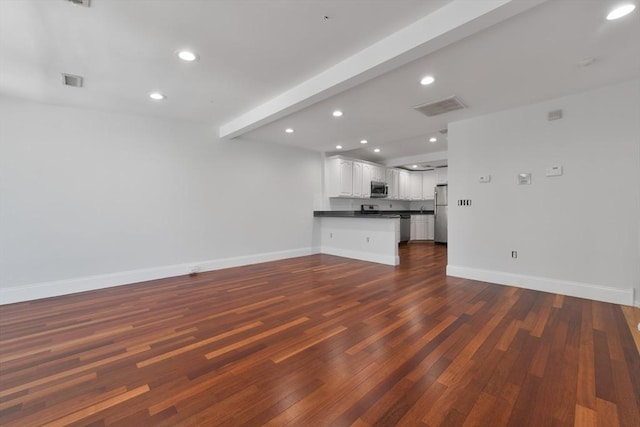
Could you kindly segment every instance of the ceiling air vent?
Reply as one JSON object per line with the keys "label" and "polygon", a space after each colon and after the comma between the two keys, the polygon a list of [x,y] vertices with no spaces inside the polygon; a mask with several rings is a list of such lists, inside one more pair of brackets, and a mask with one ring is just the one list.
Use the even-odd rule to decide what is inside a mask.
{"label": "ceiling air vent", "polygon": [[85,7],[89,7],[90,5],[90,0],[67,0],[67,1],[77,5],[80,5]]}
{"label": "ceiling air vent", "polygon": [[458,96],[452,96],[445,99],[413,107],[416,110],[430,117],[465,108],[466,106]]}
{"label": "ceiling air vent", "polygon": [[76,87],[82,87],[83,85],[83,77],[69,74],[62,73],[63,80],[63,84],[67,86]]}

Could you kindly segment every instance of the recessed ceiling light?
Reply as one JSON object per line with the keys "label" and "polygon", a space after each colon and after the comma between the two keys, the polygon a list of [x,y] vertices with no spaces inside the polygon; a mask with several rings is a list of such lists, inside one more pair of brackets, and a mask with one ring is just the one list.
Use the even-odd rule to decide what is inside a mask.
{"label": "recessed ceiling light", "polygon": [[630,13],[635,9],[635,5],[631,4],[624,4],[614,9],[607,15],[606,19],[609,20],[615,20],[625,16]]}
{"label": "recessed ceiling light", "polygon": [[336,145],[336,149],[340,150],[341,149],[343,148],[342,145]]}
{"label": "recessed ceiling light", "polygon": [[338,110],[334,110],[336,111],[333,111],[332,115],[335,117],[341,117],[343,115],[342,111]]}
{"label": "recessed ceiling light", "polygon": [[416,164],[412,165],[412,169],[413,167],[414,169],[418,167],[418,165],[414,165]]}
{"label": "recessed ceiling light", "polygon": [[434,77],[430,76],[425,76],[420,80],[421,85],[428,85],[432,84],[435,80]]}
{"label": "recessed ceiling light", "polygon": [[437,138],[436,137],[432,137],[428,140],[431,142],[437,142]]}
{"label": "recessed ceiling light", "polygon": [[375,151],[373,152],[379,153],[381,150],[379,148],[377,148],[373,150]]}
{"label": "recessed ceiling light", "polygon": [[366,144],[369,142],[365,139],[364,139],[359,142],[362,144]]}
{"label": "recessed ceiling light", "polygon": [[153,92],[149,94],[149,97],[154,100],[162,100],[166,99],[166,96],[163,94],[159,92]]}
{"label": "recessed ceiling light", "polygon": [[195,61],[199,59],[198,55],[193,52],[185,50],[177,51],[177,55],[181,60],[189,62]]}
{"label": "recessed ceiling light", "polygon": [[284,132],[288,133],[292,133],[295,131],[291,128],[288,128],[284,130],[286,131]]}

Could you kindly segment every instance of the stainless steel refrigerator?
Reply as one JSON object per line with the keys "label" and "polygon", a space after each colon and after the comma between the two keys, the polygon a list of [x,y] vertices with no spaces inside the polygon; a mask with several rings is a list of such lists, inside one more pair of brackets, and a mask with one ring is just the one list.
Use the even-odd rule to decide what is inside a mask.
{"label": "stainless steel refrigerator", "polygon": [[435,188],[435,237],[434,241],[437,243],[447,243],[448,212],[448,185],[437,185]]}

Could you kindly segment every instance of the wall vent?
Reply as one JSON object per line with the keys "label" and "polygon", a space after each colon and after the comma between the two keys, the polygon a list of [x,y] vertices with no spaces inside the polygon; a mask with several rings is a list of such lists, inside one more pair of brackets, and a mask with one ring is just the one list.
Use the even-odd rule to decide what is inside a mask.
{"label": "wall vent", "polygon": [[466,105],[462,102],[460,98],[456,96],[452,96],[441,100],[420,105],[413,107],[416,110],[430,117],[461,109],[466,108]]}
{"label": "wall vent", "polygon": [[80,5],[86,7],[90,7],[90,0],[67,0],[67,1],[76,5]]}
{"label": "wall vent", "polygon": [[548,121],[550,121],[562,119],[563,115],[563,110],[561,109],[557,109],[559,110],[549,111],[548,114]]}
{"label": "wall vent", "polygon": [[74,75],[68,74],[63,73],[62,76],[63,80],[62,80],[64,85],[74,87],[83,87],[83,77]]}

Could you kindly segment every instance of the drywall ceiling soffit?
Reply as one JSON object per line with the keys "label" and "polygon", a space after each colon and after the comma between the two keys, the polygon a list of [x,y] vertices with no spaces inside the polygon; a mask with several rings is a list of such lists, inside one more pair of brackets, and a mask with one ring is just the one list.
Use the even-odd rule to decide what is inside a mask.
{"label": "drywall ceiling soffit", "polygon": [[549,0],[490,0],[478,1],[456,0],[449,3],[391,35],[381,40],[296,86],[282,93],[259,106],[220,126],[218,135],[222,138],[234,138],[340,93],[406,64],[542,3]]}

